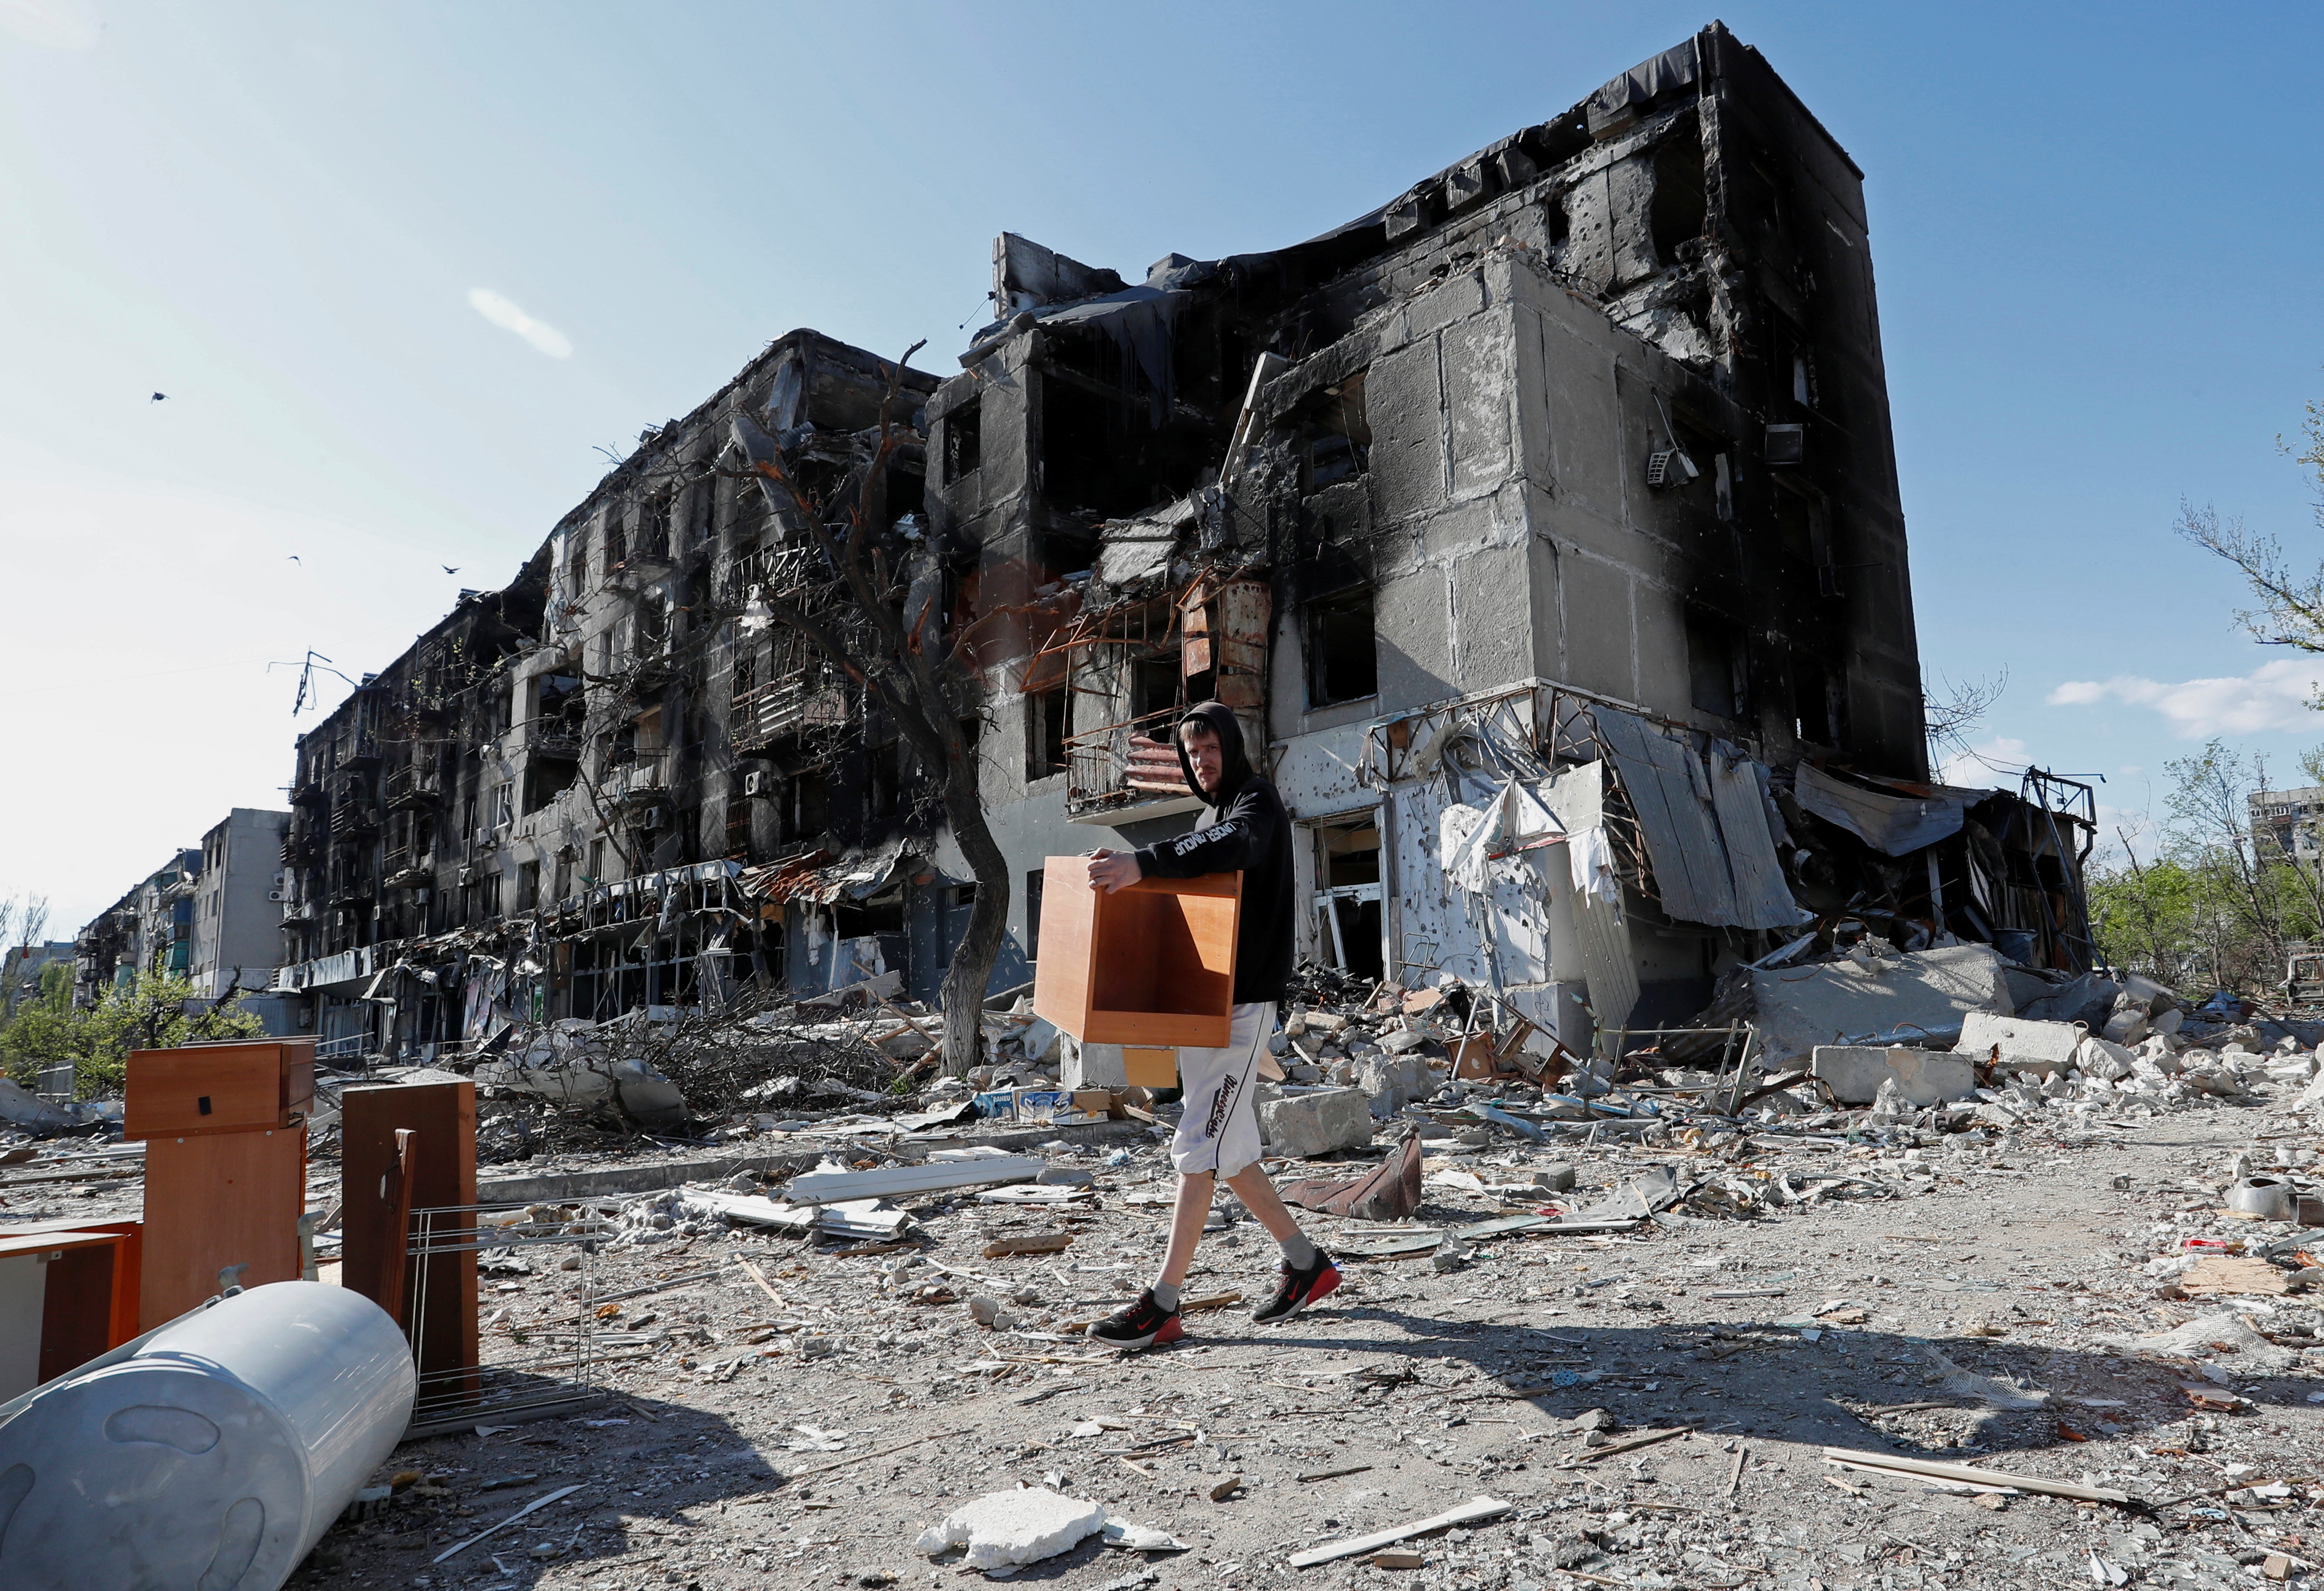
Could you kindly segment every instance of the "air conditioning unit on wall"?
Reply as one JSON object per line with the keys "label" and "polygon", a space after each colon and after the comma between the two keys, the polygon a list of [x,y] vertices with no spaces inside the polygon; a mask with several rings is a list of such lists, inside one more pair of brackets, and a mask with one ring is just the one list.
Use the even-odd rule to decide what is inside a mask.
{"label": "air conditioning unit on wall", "polygon": [[746,797],[769,798],[776,793],[777,775],[767,772],[749,772],[743,775],[742,792]]}

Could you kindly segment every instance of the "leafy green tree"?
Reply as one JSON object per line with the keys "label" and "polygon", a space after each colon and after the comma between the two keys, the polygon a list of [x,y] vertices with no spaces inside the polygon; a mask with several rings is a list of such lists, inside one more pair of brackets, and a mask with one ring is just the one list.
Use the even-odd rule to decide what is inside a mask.
{"label": "leafy green tree", "polygon": [[0,1061],[11,1080],[30,1087],[41,1069],[69,1060],[73,1064],[78,1093],[84,1098],[117,1094],[122,1086],[125,1059],[131,1050],[171,1047],[197,1040],[251,1037],[264,1031],[260,1017],[241,1009],[239,993],[201,1010],[188,1011],[195,997],[190,979],[180,975],[147,973],[111,988],[93,1008],[75,1008],[70,964],[59,963],[42,970],[40,991],[0,1032]]}

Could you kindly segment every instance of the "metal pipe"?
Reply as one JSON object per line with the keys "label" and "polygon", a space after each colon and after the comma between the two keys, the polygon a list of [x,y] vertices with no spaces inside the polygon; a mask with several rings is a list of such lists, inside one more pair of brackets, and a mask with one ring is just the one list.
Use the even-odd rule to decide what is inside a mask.
{"label": "metal pipe", "polygon": [[342,1287],[289,1281],[235,1293],[151,1333],[124,1356],[108,1356],[39,1389],[0,1412],[0,1585],[19,1591],[276,1591],[400,1439],[410,1418],[417,1383],[410,1348],[393,1321],[372,1301]]}

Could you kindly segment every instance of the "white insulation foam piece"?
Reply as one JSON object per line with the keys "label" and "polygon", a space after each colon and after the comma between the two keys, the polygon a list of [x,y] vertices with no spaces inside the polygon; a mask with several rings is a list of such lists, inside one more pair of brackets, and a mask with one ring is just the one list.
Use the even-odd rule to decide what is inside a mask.
{"label": "white insulation foam piece", "polygon": [[1104,1506],[1038,1487],[991,1493],[955,1510],[918,1539],[917,1549],[932,1557],[955,1546],[967,1548],[964,1567],[980,1570],[1036,1562],[1070,1549],[1084,1538],[1103,1529],[1108,1520]]}

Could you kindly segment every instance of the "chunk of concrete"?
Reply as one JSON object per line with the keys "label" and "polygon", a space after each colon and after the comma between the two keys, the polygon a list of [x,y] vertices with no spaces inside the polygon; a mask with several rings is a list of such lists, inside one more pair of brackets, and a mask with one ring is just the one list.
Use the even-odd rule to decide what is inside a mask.
{"label": "chunk of concrete", "polygon": [[1371,1102],[1363,1092],[1351,1088],[1325,1088],[1282,1095],[1258,1106],[1259,1123],[1265,1141],[1277,1153],[1309,1157],[1370,1143],[1373,1130]]}
{"label": "chunk of concrete", "polygon": [[1954,1052],[1972,1060],[1991,1060],[2004,1072],[2031,1071],[2043,1076],[2071,1068],[2085,1033],[2070,1022],[2038,1021],[1980,1012],[1967,1013]]}
{"label": "chunk of concrete", "polygon": [[1027,1487],[986,1494],[956,1510],[922,1533],[916,1544],[920,1552],[932,1557],[956,1546],[967,1549],[963,1567],[982,1570],[1034,1563],[1069,1550],[1085,1538],[1104,1530],[1109,1519],[1100,1503],[1069,1498],[1043,1488]]}
{"label": "chunk of concrete", "polygon": [[1416,1054],[1374,1054],[1354,1063],[1353,1084],[1370,1098],[1370,1114],[1383,1120],[1395,1116],[1406,1104],[1434,1092],[1436,1078],[1423,1058]]}
{"label": "chunk of concrete", "polygon": [[2013,1010],[1999,957],[1988,946],[1969,944],[1874,958],[1868,968],[1849,958],[1806,967],[1755,971],[1752,985],[1763,1052],[1769,1066],[1807,1059],[1818,1045],[1885,1042],[1905,1037],[1949,1038],[1960,1032],[1966,1015],[1976,1011],[2006,1014]]}
{"label": "chunk of concrete", "polygon": [[1965,1056],[1907,1047],[1817,1046],[1812,1053],[1812,1071],[1843,1105],[1869,1105],[1878,1098],[1882,1083],[1893,1080],[1903,1101],[1915,1108],[1971,1097],[1975,1087],[1974,1068]]}
{"label": "chunk of concrete", "polygon": [[1059,1074],[1062,1087],[1070,1089],[1103,1087],[1114,1090],[1129,1087],[1123,1046],[1112,1043],[1083,1043],[1063,1034],[1060,1045]]}

